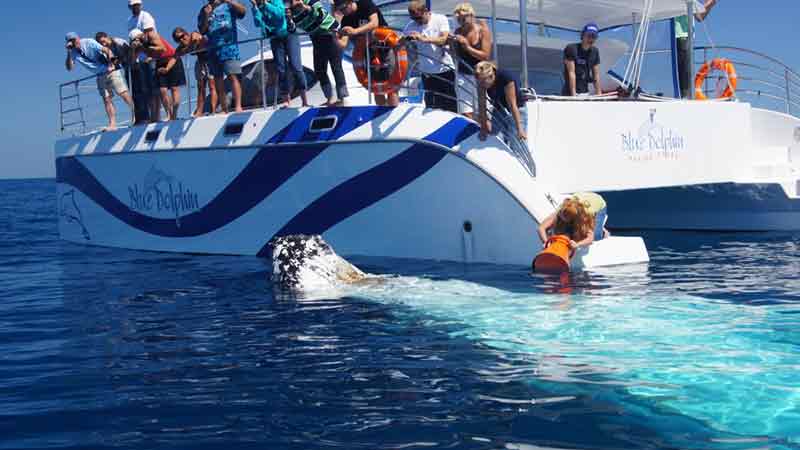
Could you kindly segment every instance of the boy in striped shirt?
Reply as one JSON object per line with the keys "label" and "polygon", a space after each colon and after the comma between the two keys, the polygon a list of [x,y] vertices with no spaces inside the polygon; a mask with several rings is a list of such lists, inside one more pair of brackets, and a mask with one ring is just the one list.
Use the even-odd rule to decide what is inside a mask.
{"label": "boy in striped shirt", "polygon": [[[313,44],[314,66],[315,74],[326,97],[326,106],[343,106],[345,98],[349,96],[346,80],[342,66],[342,51],[337,44],[335,34],[339,28],[339,24],[336,20],[326,9],[321,0],[286,0],[285,4],[291,13],[291,17],[297,27],[310,35]],[[329,63],[333,71],[338,100],[334,101],[332,87],[328,72]]]}

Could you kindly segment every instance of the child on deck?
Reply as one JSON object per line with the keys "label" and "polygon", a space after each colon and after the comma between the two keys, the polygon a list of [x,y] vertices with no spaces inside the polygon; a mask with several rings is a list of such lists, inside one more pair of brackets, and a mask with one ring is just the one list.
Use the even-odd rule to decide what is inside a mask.
{"label": "child on deck", "polygon": [[[286,0],[287,6],[290,10],[296,26],[310,35],[313,44],[314,66],[314,71],[326,98],[326,106],[343,105],[345,98],[349,96],[346,79],[342,66],[342,52],[337,44],[335,35],[339,28],[339,23],[326,9],[320,0]],[[334,102],[331,82],[327,72],[329,63],[333,71],[338,100]]]}

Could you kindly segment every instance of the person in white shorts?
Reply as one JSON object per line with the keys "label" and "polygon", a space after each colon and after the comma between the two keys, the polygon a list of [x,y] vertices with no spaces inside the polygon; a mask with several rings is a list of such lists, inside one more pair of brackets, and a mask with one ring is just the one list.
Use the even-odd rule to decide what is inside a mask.
{"label": "person in white shorts", "polygon": [[474,75],[474,71],[477,64],[491,59],[493,37],[490,29],[485,20],[477,20],[475,11],[470,3],[458,4],[454,11],[454,15],[459,25],[452,37],[451,44],[459,60],[457,78],[457,92],[459,112],[472,119],[477,104],[478,86]]}
{"label": "person in white shorts", "polygon": [[111,131],[116,130],[116,111],[113,101],[113,94],[120,96],[130,108],[133,108],[133,102],[124,79],[122,70],[117,69],[113,62],[114,56],[112,52],[93,39],[82,39],[75,33],[71,32],[66,35],[66,42],[67,56],[65,65],[68,71],[73,71],[76,60],[89,71],[96,74],[97,86],[99,92],[104,101],[109,123],[103,131]]}

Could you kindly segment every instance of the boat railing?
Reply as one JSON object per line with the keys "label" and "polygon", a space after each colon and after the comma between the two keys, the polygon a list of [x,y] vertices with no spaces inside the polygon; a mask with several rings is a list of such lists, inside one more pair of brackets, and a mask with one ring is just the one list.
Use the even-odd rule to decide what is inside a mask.
{"label": "boat railing", "polygon": [[[800,74],[779,60],[763,53],[743,48],[730,46],[701,46],[695,48],[695,62],[698,67],[716,58],[725,58],[731,61],[736,69],[738,81],[736,92],[737,98],[748,101],[755,106],[778,111],[797,116],[800,112]],[[718,90],[720,86],[727,86],[727,75],[721,73],[711,75],[706,78],[703,89],[707,96],[713,96]]]}
{"label": "boat railing", "polygon": [[[103,102],[97,92],[96,82],[98,77],[103,75],[91,75],[79,79],[62,83],[59,87],[60,127],[62,134],[80,135],[100,129],[107,119]],[[533,177],[535,174],[535,166],[527,144],[518,137],[513,120],[501,109],[487,100],[486,117],[492,125],[492,133],[501,137],[513,154]],[[276,76],[265,69],[266,38],[254,38],[237,41],[242,54],[248,54],[248,50],[245,46],[250,46],[251,53],[258,55],[262,65],[255,73],[261,77],[259,88],[261,101],[251,102],[249,110],[279,108]],[[181,56],[185,73],[186,84],[181,89],[182,93],[179,111],[182,116],[191,117],[198,102],[207,100],[194,98],[196,86],[193,67],[198,52],[192,52]],[[400,87],[405,93],[418,92],[420,96],[424,95],[424,90],[420,84],[413,64]],[[123,127],[135,123],[134,112],[117,96],[113,96],[118,119],[125,117],[125,111],[130,111],[128,120],[118,120],[118,126]],[[470,104],[474,107],[476,118],[478,113],[477,99],[466,99],[461,96],[438,93],[441,97],[449,99],[459,105]],[[437,61],[457,72],[461,66],[459,56],[449,51],[452,63],[444,60]],[[133,79],[130,67],[114,69],[125,71],[125,76],[130,92],[136,95],[133,91]],[[418,61],[420,54],[415,45],[406,45],[412,61]],[[442,82],[449,84],[455,94],[458,90],[457,81],[434,75]],[[372,64],[366,63],[370,82],[374,79]],[[476,83],[474,76],[466,78],[466,83]],[[536,98],[535,90],[529,92],[530,97]],[[477,86],[472,84],[470,91],[477,91]],[[374,103],[370,93],[368,103]],[[277,98],[268,98],[270,92]],[[95,100],[87,102],[87,96]],[[372,60],[367,53],[367,62]],[[213,47],[204,50],[213,51]]]}

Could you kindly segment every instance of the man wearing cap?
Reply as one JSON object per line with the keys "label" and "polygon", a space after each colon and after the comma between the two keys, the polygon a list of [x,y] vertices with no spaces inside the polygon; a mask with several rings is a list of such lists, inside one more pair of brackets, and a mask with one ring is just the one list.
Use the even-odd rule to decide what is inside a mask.
{"label": "man wearing cap", "polygon": [[[159,89],[155,69],[155,62],[143,54],[131,65],[133,98],[135,103],[137,124],[145,123],[149,120],[157,123],[160,119]],[[128,0],[128,6],[131,13],[127,25],[128,32],[138,29],[147,35],[148,39],[155,41],[159,40],[155,19],[151,14],[143,9],[142,0]]]}
{"label": "man wearing cap", "polygon": [[121,71],[116,69],[113,63],[114,56],[112,52],[93,39],[81,39],[77,33],[71,32],[66,35],[66,45],[67,55],[65,64],[68,71],[74,70],[76,60],[89,71],[97,75],[97,88],[104,102],[109,121],[108,125],[103,131],[112,131],[116,129],[116,111],[112,100],[114,94],[119,96],[132,108],[133,103]]}
{"label": "man wearing cap", "polygon": [[585,26],[581,34],[581,42],[568,45],[564,51],[564,86],[562,90],[562,96],[570,96],[585,95],[589,93],[589,85],[594,84],[595,94],[601,94],[600,75],[600,55],[595,43],[599,35],[599,28],[594,22]]}

